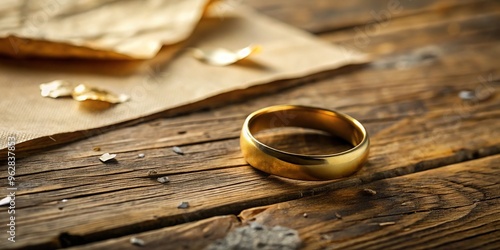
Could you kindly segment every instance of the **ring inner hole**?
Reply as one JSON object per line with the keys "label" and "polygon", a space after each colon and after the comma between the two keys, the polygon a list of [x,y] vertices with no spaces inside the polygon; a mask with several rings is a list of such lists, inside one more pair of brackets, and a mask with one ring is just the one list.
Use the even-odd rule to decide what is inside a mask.
{"label": "ring inner hole", "polygon": [[310,155],[322,155],[338,153],[349,150],[354,147],[348,142],[342,138],[341,138],[320,130],[297,127],[281,127],[262,130],[253,135],[254,137],[261,142],[276,149],[292,153]]}

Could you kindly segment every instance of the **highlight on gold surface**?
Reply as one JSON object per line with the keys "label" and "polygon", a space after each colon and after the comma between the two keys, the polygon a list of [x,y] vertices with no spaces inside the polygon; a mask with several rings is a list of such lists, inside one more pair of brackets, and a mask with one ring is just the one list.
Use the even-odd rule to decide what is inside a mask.
{"label": "highlight on gold surface", "polygon": [[49,97],[54,98],[71,96],[75,86],[76,85],[64,80],[56,80],[49,82],[40,84],[41,95],[44,97]]}
{"label": "highlight on gold surface", "polygon": [[[336,111],[312,107],[289,105],[279,105],[261,109],[249,115],[245,121],[241,131],[240,146],[245,160],[253,167],[267,173],[292,179],[307,180],[329,180],[346,177],[353,174],[361,168],[367,160],[369,152],[369,138],[365,129],[362,124],[350,116]],[[352,148],[343,152],[319,155],[309,155],[286,152],[269,146],[256,139],[253,135],[261,131],[280,127],[299,127],[320,130],[342,138],[352,144]]]}
{"label": "highlight on gold surface", "polygon": [[198,48],[192,48],[192,55],[197,59],[203,62],[211,65],[220,66],[226,66],[232,64],[244,59],[255,53],[259,53],[262,49],[260,45],[251,45],[244,48],[234,51],[229,50],[224,48],[218,48],[213,50],[209,50],[205,51]]}
{"label": "highlight on gold surface", "polygon": [[88,86],[83,84],[80,84],[74,88],[72,95],[73,99],[79,101],[85,101],[89,100],[106,102],[114,104],[121,103],[125,102],[129,100],[129,96],[122,94],[118,95],[105,90],[100,89],[95,87]]}
{"label": "highlight on gold surface", "polygon": [[121,103],[125,102],[129,100],[129,96],[122,94],[118,95],[108,91],[94,87],[83,84],[77,85],[68,81],[64,80],[53,80],[55,81],[40,84],[41,95],[44,97],[58,98],[61,97],[67,97],[71,96],[74,100],[83,102],[84,101],[98,101],[113,104]]}

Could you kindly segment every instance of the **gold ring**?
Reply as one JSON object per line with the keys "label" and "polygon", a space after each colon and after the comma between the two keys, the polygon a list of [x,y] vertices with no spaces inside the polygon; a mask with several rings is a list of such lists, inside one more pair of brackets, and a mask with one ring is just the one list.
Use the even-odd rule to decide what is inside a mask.
{"label": "gold ring", "polygon": [[[358,171],[368,158],[369,148],[369,139],[366,131],[360,122],[349,116],[336,111],[312,107],[288,105],[280,105],[265,108],[250,114],[246,119],[242,128],[240,139],[241,150],[246,161],[252,166],[267,173],[292,179],[309,180],[328,180],[346,177]],[[322,155],[306,155],[287,152],[270,147],[257,140],[253,135],[260,131],[278,127],[299,127],[320,130],[342,138],[351,143],[354,147],[344,152]]]}

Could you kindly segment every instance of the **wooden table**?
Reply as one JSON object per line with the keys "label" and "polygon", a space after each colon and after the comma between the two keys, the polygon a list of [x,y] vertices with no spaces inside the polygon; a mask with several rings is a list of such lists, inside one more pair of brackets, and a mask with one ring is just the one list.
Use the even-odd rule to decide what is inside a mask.
{"label": "wooden table", "polygon": [[[500,1],[416,1],[403,1],[253,0],[246,2],[265,14],[317,34],[321,40],[368,53],[374,60],[368,65],[327,72],[303,79],[298,86],[217,108],[170,118],[164,118],[118,129],[65,145],[37,152],[18,160],[16,176],[20,187],[16,196],[16,245],[8,241],[5,226],[0,248],[45,248],[68,247],[72,249],[134,249],[139,247],[130,243],[131,236],[143,240],[145,249],[200,249],[225,236],[234,229],[253,221],[269,227],[277,225],[297,230],[304,249],[500,249],[500,64]],[[245,163],[239,148],[239,131],[246,116],[254,110],[276,104],[300,104],[336,109],[352,115],[363,123],[371,136],[372,148],[368,164],[353,177],[331,182],[308,182],[287,180],[258,172]],[[294,136],[279,134],[267,138],[277,146],[298,152],[317,152],[339,143],[319,134],[304,133]],[[99,162],[98,156],[105,152],[117,153],[118,163],[110,165]],[[482,95],[469,101],[459,98],[462,90],[472,90]],[[0,225],[8,223],[7,209],[3,207]],[[168,175],[170,182],[162,185],[155,178]],[[172,151],[173,146],[180,146],[185,154],[179,155]],[[189,202],[189,209],[176,208],[183,201]]]}

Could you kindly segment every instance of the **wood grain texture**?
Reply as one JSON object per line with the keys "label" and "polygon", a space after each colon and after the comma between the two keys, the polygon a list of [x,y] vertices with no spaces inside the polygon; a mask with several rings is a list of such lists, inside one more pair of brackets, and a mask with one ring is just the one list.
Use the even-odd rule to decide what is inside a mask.
{"label": "wood grain texture", "polygon": [[[426,53],[430,57],[440,51],[435,48],[446,49],[455,49],[478,45],[482,40],[498,41],[498,27],[490,26],[490,22],[498,22],[500,7],[500,1],[479,1],[473,4],[458,5],[439,11],[431,11],[413,15],[400,17],[382,22],[364,24],[351,29],[340,30],[336,32],[321,34],[321,38],[345,47],[369,53],[377,58],[388,56],[396,60],[407,59],[415,50]],[[374,64],[381,66],[377,61]],[[404,68],[404,64],[398,65]],[[479,15],[476,13],[484,13]]]}
{"label": "wood grain texture", "polygon": [[[147,249],[199,249],[226,235],[237,226],[241,226],[253,222],[272,227],[278,225],[298,230],[303,242],[304,249],[399,249],[403,248],[418,249],[497,249],[500,245],[500,178],[500,156],[496,155],[422,172],[351,187],[297,200],[244,210],[240,215],[241,223],[234,217],[215,217],[199,221],[86,245],[69,249],[136,249],[130,242],[131,236],[145,240]],[[370,189],[377,192],[373,195],[367,194],[363,189]]]}
{"label": "wood grain texture", "polygon": [[239,2],[244,2],[250,4],[263,13],[267,14],[285,22],[309,31],[315,33],[324,33],[377,22],[380,20],[392,19],[429,12],[446,11],[459,5],[468,5],[480,3],[482,1],[469,1],[451,0],[438,2],[430,0],[417,1],[407,0],[381,0],[367,1],[361,0],[337,2],[333,3],[328,0],[312,0],[308,1],[292,0],[279,0],[275,1],[257,0],[229,0],[227,5],[229,7]]}
{"label": "wood grain texture", "polygon": [[[298,230],[304,241],[305,249],[477,249],[498,249],[500,245],[500,177],[500,155],[489,157],[395,178],[377,181],[360,186],[352,187],[294,201],[246,210],[240,215],[244,222],[253,221],[269,226],[280,225]],[[377,191],[375,195],[368,195],[362,191],[367,188]],[[335,213],[339,214],[342,218],[336,217]],[[307,212],[307,218],[303,217]]]}
{"label": "wood grain texture", "polygon": [[[18,232],[23,238],[15,244],[0,240],[0,248],[50,248],[84,244],[119,237],[115,243],[125,244],[129,237],[150,230],[171,230],[179,233],[186,224],[173,229],[168,226],[194,221],[204,228],[205,218],[239,213],[245,209],[297,199],[319,193],[358,189],[359,184],[385,183],[385,179],[416,173],[434,173],[432,169],[460,169],[460,162],[487,157],[466,164],[490,162],[497,171],[500,148],[500,97],[497,93],[482,102],[464,103],[457,97],[460,90],[481,88],[499,93],[499,57],[498,28],[485,24],[498,23],[500,15],[496,2],[490,0],[479,15],[476,8],[449,7],[461,15],[450,14],[448,19],[426,13],[393,19],[389,28],[381,30],[364,49],[375,57],[374,63],[338,74],[323,73],[314,80],[307,79],[300,86],[225,107],[172,118],[161,119],[115,130],[60,147],[49,149],[18,160],[16,173],[19,189],[16,199]],[[351,114],[365,125],[372,137],[372,149],[368,164],[353,177],[330,182],[299,182],[273,177],[254,170],[245,163],[240,153],[238,140],[240,127],[247,114],[262,107],[284,103],[310,105],[336,109]],[[418,229],[422,236],[435,234],[432,222],[445,220],[436,202],[424,207],[431,216],[427,218],[424,210],[407,220],[430,225]],[[358,246],[354,235],[379,238],[375,247],[398,242],[385,234],[368,234],[379,227],[357,227],[341,241],[347,246]],[[280,136],[282,145],[295,145],[297,150],[319,150],[316,144],[310,144],[307,135],[296,137]],[[448,182],[456,177],[446,177],[447,170],[437,170],[435,186],[444,185],[440,190],[455,192]],[[469,243],[491,242],[495,246],[492,234],[471,230]],[[103,164],[97,158],[104,152],[117,153],[117,164]],[[399,204],[385,203],[382,199],[373,213],[382,210],[401,212]],[[349,42],[349,33],[341,33],[338,38],[331,34],[321,35],[326,41]],[[444,225],[459,232],[471,229],[459,223],[464,218]],[[339,239],[325,232],[326,238],[310,248],[320,247]],[[463,28],[453,38],[446,31],[453,22]],[[182,200],[190,202],[191,207],[185,210],[176,208]],[[163,185],[155,180],[161,176],[169,176],[171,182]],[[424,181],[419,184],[423,191],[416,193],[434,195],[426,191],[429,183]],[[363,219],[363,204],[351,208]],[[180,146],[185,154],[180,156],[172,151],[173,146]],[[456,234],[456,243],[446,242],[447,246],[464,243]],[[319,222],[310,224],[311,229],[325,227]],[[491,172],[486,169],[482,175],[498,176],[498,172]],[[463,214],[471,209],[463,200]],[[216,217],[212,223],[230,223]],[[334,224],[348,230],[350,224]],[[6,224],[7,218],[1,216],[0,224]],[[380,193],[383,186],[372,186]],[[6,171],[1,171],[0,178],[5,178]],[[199,233],[193,233],[193,239],[198,239]],[[101,151],[94,152],[93,147],[100,147]],[[399,222],[386,228],[401,226]],[[403,180],[392,187],[404,185]],[[144,158],[137,158],[140,153],[146,154]],[[313,234],[305,239],[316,239]],[[361,242],[359,246],[372,246]],[[388,188],[388,193],[398,192]],[[335,217],[334,212],[326,215]]]}
{"label": "wood grain texture", "polygon": [[241,224],[235,215],[229,216],[219,216],[171,227],[167,227],[162,229],[140,234],[127,236],[114,239],[103,242],[76,247],[72,247],[68,249],[106,249],[110,250],[137,249],[137,246],[130,243],[130,239],[133,237],[143,240],[145,244],[142,246],[146,249],[202,249],[216,240],[224,237],[229,232]]}

